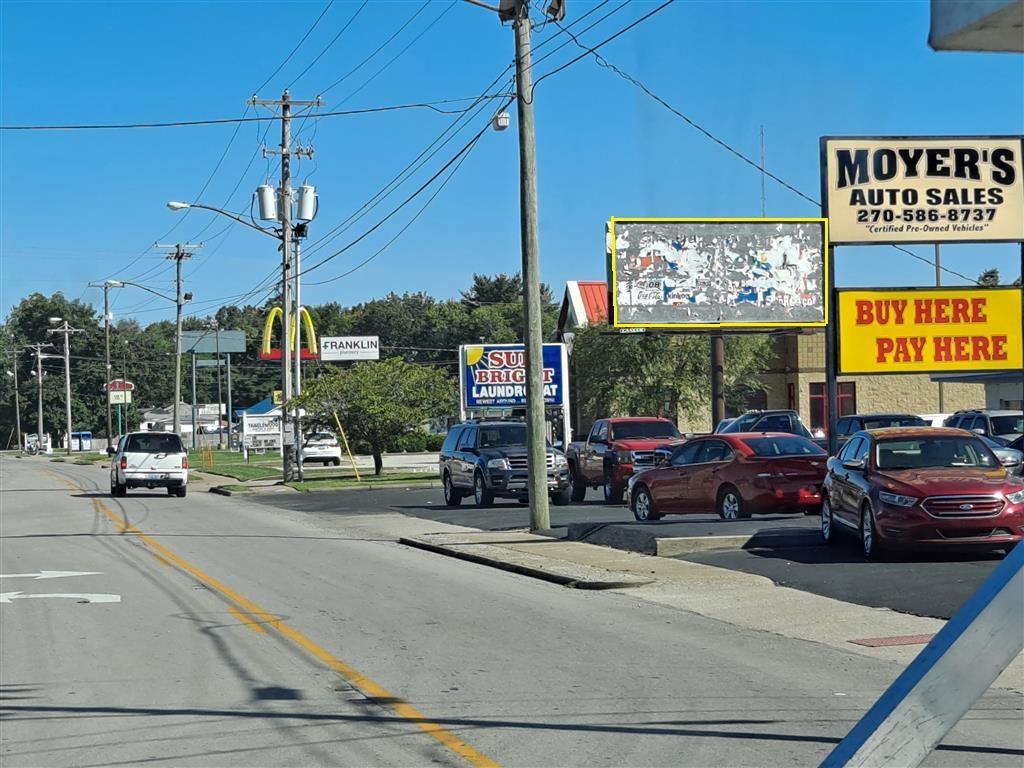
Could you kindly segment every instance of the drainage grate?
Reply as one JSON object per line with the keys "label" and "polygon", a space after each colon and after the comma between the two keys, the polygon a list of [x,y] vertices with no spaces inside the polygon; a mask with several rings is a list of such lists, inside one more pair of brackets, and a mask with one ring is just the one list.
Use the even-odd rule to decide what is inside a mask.
{"label": "drainage grate", "polygon": [[891,636],[887,637],[850,640],[851,643],[868,647],[882,647],[907,645],[926,644],[933,639],[934,634],[921,634],[919,635]]}

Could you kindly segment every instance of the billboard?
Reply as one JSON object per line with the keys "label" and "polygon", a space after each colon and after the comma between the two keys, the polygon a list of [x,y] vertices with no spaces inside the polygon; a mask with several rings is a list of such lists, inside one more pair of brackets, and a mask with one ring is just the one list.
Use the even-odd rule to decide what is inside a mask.
{"label": "billboard", "polygon": [[321,361],[355,361],[380,360],[380,351],[379,336],[351,336],[349,337],[320,337],[320,347]]}
{"label": "billboard", "polygon": [[[465,345],[460,348],[460,393],[463,411],[478,409],[526,407],[526,360],[524,344],[489,344],[484,345]],[[564,406],[568,401],[567,384],[567,360],[565,344],[543,344],[544,384],[545,406]]]}
{"label": "billboard", "polygon": [[833,244],[875,244],[965,242],[1016,242],[1024,240],[1024,179],[1022,175],[1022,136],[999,136],[995,137],[824,137],[820,139],[824,212],[830,222],[830,238]]}
{"label": "billboard", "polygon": [[823,326],[827,323],[826,272],[828,224],[825,219],[694,219],[611,218],[608,235],[610,303],[612,325],[622,328],[771,328]]}
{"label": "billboard", "polygon": [[241,330],[223,330],[206,329],[202,330],[182,330],[181,343],[183,353],[204,354],[216,354],[219,349],[220,354],[241,353],[246,352],[246,341],[245,332]]}
{"label": "billboard", "polygon": [[920,288],[846,289],[838,291],[839,366],[841,374],[880,374],[1020,370],[1024,365],[1024,346],[1022,342],[1022,295],[1019,287],[993,288],[965,287],[961,288]]}

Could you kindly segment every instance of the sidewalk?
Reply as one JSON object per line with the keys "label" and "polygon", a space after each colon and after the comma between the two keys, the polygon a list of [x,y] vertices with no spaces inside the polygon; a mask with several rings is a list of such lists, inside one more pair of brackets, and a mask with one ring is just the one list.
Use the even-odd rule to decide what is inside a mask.
{"label": "sidewalk", "polygon": [[[581,579],[593,578],[593,568],[605,574],[600,578],[610,582],[630,577],[639,581],[606,587],[634,598],[662,604],[745,628],[823,644],[860,655],[908,664],[945,622],[941,620],[853,604],[781,586],[764,577],[685,561],[640,554],[522,532],[484,531],[417,519],[411,527],[426,528],[422,532],[398,536],[401,543],[508,570],[527,563],[530,568],[553,573],[552,581],[577,576]],[[995,685],[1024,692],[1024,654],[1005,670]]]}

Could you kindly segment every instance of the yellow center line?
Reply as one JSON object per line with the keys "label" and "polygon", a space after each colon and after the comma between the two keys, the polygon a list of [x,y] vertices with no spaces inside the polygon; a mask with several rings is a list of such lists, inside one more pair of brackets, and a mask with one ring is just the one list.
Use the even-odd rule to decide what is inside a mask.
{"label": "yellow center line", "polygon": [[229,613],[244,624],[246,628],[257,633],[264,634],[267,632],[262,625],[247,614],[233,607],[229,607]]}
{"label": "yellow center line", "polygon": [[[102,512],[117,525],[119,532],[132,534],[156,556],[173,565],[219,593],[234,605],[230,610],[244,620],[250,628],[259,627],[258,631],[265,631],[263,627],[270,627],[336,672],[365,695],[390,709],[401,717],[415,723],[421,730],[476,768],[498,768],[498,763],[474,748],[437,723],[431,721],[421,712],[372,680],[257,604],[177,555],[112,510],[99,499],[94,498],[93,503],[97,511]],[[85,490],[76,485],[73,490]]]}

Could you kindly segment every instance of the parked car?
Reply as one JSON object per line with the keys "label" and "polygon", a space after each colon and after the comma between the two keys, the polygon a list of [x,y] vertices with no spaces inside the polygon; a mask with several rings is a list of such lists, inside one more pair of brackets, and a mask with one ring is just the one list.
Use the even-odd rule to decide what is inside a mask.
{"label": "parked car", "polygon": [[786,433],[797,435],[813,441],[821,447],[827,450],[827,438],[820,435],[813,435],[803,423],[797,411],[793,410],[767,410],[763,411],[749,411],[742,414],[718,432],[718,434],[750,433],[761,432]]}
{"label": "parked car", "polygon": [[566,454],[569,463],[572,486],[571,499],[576,502],[583,501],[588,488],[602,487],[606,502],[620,503],[629,479],[635,472],[655,466],[655,450],[684,440],[672,421],[655,417],[622,417],[600,419],[594,422],[586,441],[569,443]]}
{"label": "parked car", "polygon": [[891,427],[916,427],[931,426],[921,416],[910,414],[855,414],[840,418],[837,423],[837,443],[840,447],[854,434],[860,431]]}
{"label": "parked car", "polygon": [[935,414],[921,414],[920,417],[928,426],[939,427],[945,426],[945,422],[954,415],[950,413],[937,413]]}
{"label": "parked car", "polygon": [[944,426],[969,430],[979,434],[994,438],[1007,444],[1024,434],[1024,413],[1020,410],[995,410],[973,409],[958,411],[945,421]]}
{"label": "parked car", "polygon": [[697,437],[677,448],[666,465],[636,474],[629,480],[629,506],[638,521],[656,520],[667,514],[716,513],[723,519],[729,520],[749,517],[754,514],[794,511],[816,514],[820,504],[820,487],[825,476],[827,453],[815,443],[805,437],[784,433],[740,433]]}
{"label": "parked car", "polygon": [[112,457],[110,469],[110,491],[112,496],[121,497],[126,495],[128,488],[166,488],[169,495],[186,497],[189,464],[186,450],[178,434],[163,432],[132,432],[120,437],[116,447],[112,446],[107,451]]}
{"label": "parked car", "polygon": [[998,440],[981,435],[978,435],[979,439],[987,445],[993,452],[1004,468],[1012,474],[1024,474],[1024,452],[1017,448],[1011,447]]}
{"label": "parked car", "polygon": [[830,458],[822,494],[821,529],[823,540],[832,543],[840,532],[858,535],[864,555],[869,559],[888,546],[939,545],[979,545],[994,548],[1014,547],[1024,533],[1024,481],[1004,471],[995,455],[977,435],[959,429],[941,428],[896,428],[860,432],[853,436],[835,458]]}
{"label": "parked car", "polygon": [[724,418],[718,422],[713,431],[716,434],[723,432],[725,428],[735,421],[735,418]]}
{"label": "parked car", "polygon": [[302,447],[302,455],[303,463],[312,461],[321,462],[326,466],[331,464],[338,466],[341,462],[341,448],[336,436],[327,432],[318,432],[307,435]]}
{"label": "parked car", "polygon": [[[487,421],[458,424],[450,430],[442,446],[439,458],[439,471],[444,490],[444,498],[447,506],[458,506],[465,496],[472,496],[477,507],[489,507],[496,497],[517,499],[520,503],[528,503],[528,471],[526,425],[520,422]],[[552,502],[557,505],[569,504],[570,484],[568,464],[565,455],[549,446],[547,450],[547,488]]]}

